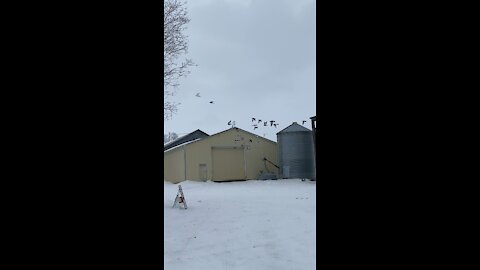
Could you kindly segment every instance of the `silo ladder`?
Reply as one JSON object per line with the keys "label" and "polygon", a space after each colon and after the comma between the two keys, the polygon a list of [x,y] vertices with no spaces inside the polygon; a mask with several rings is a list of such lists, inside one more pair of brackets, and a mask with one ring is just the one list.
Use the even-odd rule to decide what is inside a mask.
{"label": "silo ladder", "polygon": [[262,159],[265,161],[267,161],[278,169],[279,169],[279,166],[278,166],[266,158]]}

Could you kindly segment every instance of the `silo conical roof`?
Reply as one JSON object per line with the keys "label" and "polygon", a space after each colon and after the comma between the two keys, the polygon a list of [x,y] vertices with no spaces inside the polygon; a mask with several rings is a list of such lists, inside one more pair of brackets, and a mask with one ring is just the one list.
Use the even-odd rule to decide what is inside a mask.
{"label": "silo conical roof", "polygon": [[293,122],[291,125],[278,132],[277,135],[281,133],[298,132],[310,132],[312,131],[305,127],[301,125],[300,126],[297,122]]}

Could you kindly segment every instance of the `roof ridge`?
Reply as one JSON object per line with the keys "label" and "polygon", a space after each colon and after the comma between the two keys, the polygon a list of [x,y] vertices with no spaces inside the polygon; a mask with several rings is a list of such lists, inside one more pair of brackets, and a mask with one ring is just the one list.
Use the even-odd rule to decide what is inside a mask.
{"label": "roof ridge", "polygon": [[266,140],[270,142],[276,143],[278,143],[274,141],[267,138],[263,137],[259,135],[248,131],[238,127],[232,127],[227,129],[211,135],[208,137],[211,137],[224,132],[228,131],[232,129],[238,129],[249,134],[251,134],[258,137]]}

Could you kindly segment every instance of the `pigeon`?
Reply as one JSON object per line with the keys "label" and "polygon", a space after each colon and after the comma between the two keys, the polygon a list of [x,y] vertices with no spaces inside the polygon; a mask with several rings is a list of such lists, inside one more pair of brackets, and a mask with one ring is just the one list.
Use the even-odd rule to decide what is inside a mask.
{"label": "pigeon", "polygon": [[275,121],[273,120],[270,121],[271,127]]}
{"label": "pigeon", "polygon": [[231,119],[228,123],[228,125],[231,125]]}
{"label": "pigeon", "polygon": [[254,118],[252,118],[252,122],[256,121],[256,119]]}
{"label": "pigeon", "polygon": [[200,93],[198,93],[194,96],[199,97],[200,97]]}
{"label": "pigeon", "polygon": [[306,120],[303,120],[302,123],[303,126],[306,122]]}
{"label": "pigeon", "polygon": [[264,126],[267,126],[267,122],[264,122]]}
{"label": "pigeon", "polygon": [[208,102],[212,104],[215,102],[213,101]]}

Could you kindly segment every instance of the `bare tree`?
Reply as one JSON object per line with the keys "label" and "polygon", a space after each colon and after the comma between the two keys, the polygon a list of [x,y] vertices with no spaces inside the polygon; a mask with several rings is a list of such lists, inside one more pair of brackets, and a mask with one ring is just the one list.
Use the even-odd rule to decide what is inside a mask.
{"label": "bare tree", "polygon": [[178,86],[178,79],[185,76],[189,73],[188,67],[194,65],[193,60],[185,58],[180,60],[181,56],[187,54],[188,50],[187,36],[183,33],[190,20],[187,15],[186,2],[181,2],[178,0],[164,0],[164,118],[167,119],[171,117],[173,113],[175,113],[179,104],[168,100],[174,93],[175,88]]}
{"label": "bare tree", "polygon": [[168,134],[164,134],[164,144],[165,144],[172,141],[176,140],[179,136],[174,132],[169,132]]}

